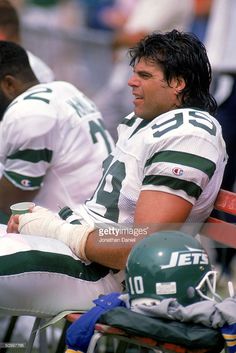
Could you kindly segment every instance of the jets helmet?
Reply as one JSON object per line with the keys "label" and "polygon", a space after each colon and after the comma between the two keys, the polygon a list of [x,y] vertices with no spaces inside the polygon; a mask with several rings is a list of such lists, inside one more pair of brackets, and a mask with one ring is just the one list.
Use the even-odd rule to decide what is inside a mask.
{"label": "jets helmet", "polygon": [[166,298],[175,298],[181,305],[187,305],[204,299],[217,300],[221,300],[216,293],[216,272],[212,270],[207,253],[199,242],[191,236],[178,231],[162,231],[153,234],[137,243],[131,251],[127,260],[125,275],[126,286],[128,291],[131,304],[157,302]]}

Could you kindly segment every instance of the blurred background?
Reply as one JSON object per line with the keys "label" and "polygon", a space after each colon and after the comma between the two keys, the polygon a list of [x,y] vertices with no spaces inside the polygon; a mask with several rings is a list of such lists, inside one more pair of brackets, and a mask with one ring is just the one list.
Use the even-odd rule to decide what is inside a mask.
{"label": "blurred background", "polygon": [[21,27],[22,43],[25,48],[41,58],[44,62],[48,64],[54,72],[56,79],[69,81],[86,93],[92,97],[103,84],[109,76],[111,68],[111,31],[100,28],[94,28],[89,26],[91,21],[88,14],[91,10],[90,7],[95,9],[96,1],[66,0],[10,0],[17,8],[21,21]]}

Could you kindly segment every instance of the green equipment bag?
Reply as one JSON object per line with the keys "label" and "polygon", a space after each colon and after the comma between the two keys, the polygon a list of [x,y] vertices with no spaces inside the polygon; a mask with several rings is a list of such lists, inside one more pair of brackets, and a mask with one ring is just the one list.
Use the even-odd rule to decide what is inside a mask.
{"label": "green equipment bag", "polygon": [[218,330],[198,324],[187,323],[150,317],[137,313],[123,307],[117,307],[101,315],[99,322],[100,323],[112,326],[123,330],[132,335],[141,336],[151,338],[159,342],[168,343],[172,343],[194,349],[209,348],[209,350],[215,353],[219,352],[223,349],[225,342],[221,334]]}

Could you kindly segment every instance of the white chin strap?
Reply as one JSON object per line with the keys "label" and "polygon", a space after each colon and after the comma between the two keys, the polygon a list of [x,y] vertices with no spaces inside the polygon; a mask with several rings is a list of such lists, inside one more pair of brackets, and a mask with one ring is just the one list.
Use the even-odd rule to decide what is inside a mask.
{"label": "white chin strap", "polygon": [[139,298],[137,299],[133,299],[131,302],[131,307],[140,306],[138,305],[152,306],[160,304],[160,300],[155,299],[151,298]]}

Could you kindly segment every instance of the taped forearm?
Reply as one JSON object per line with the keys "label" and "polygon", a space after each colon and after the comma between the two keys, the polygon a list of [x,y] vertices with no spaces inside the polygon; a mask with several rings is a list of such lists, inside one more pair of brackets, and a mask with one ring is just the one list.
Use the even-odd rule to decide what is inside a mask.
{"label": "taped forearm", "polygon": [[54,238],[63,242],[70,247],[74,254],[75,254],[83,260],[87,260],[85,252],[85,247],[87,238],[90,232],[94,230],[94,226],[82,225],[72,225],[63,220],[60,219],[54,214],[48,210],[40,207],[35,207],[32,213],[23,214],[19,218],[19,225],[18,229],[21,234],[34,235],[46,237]]}

